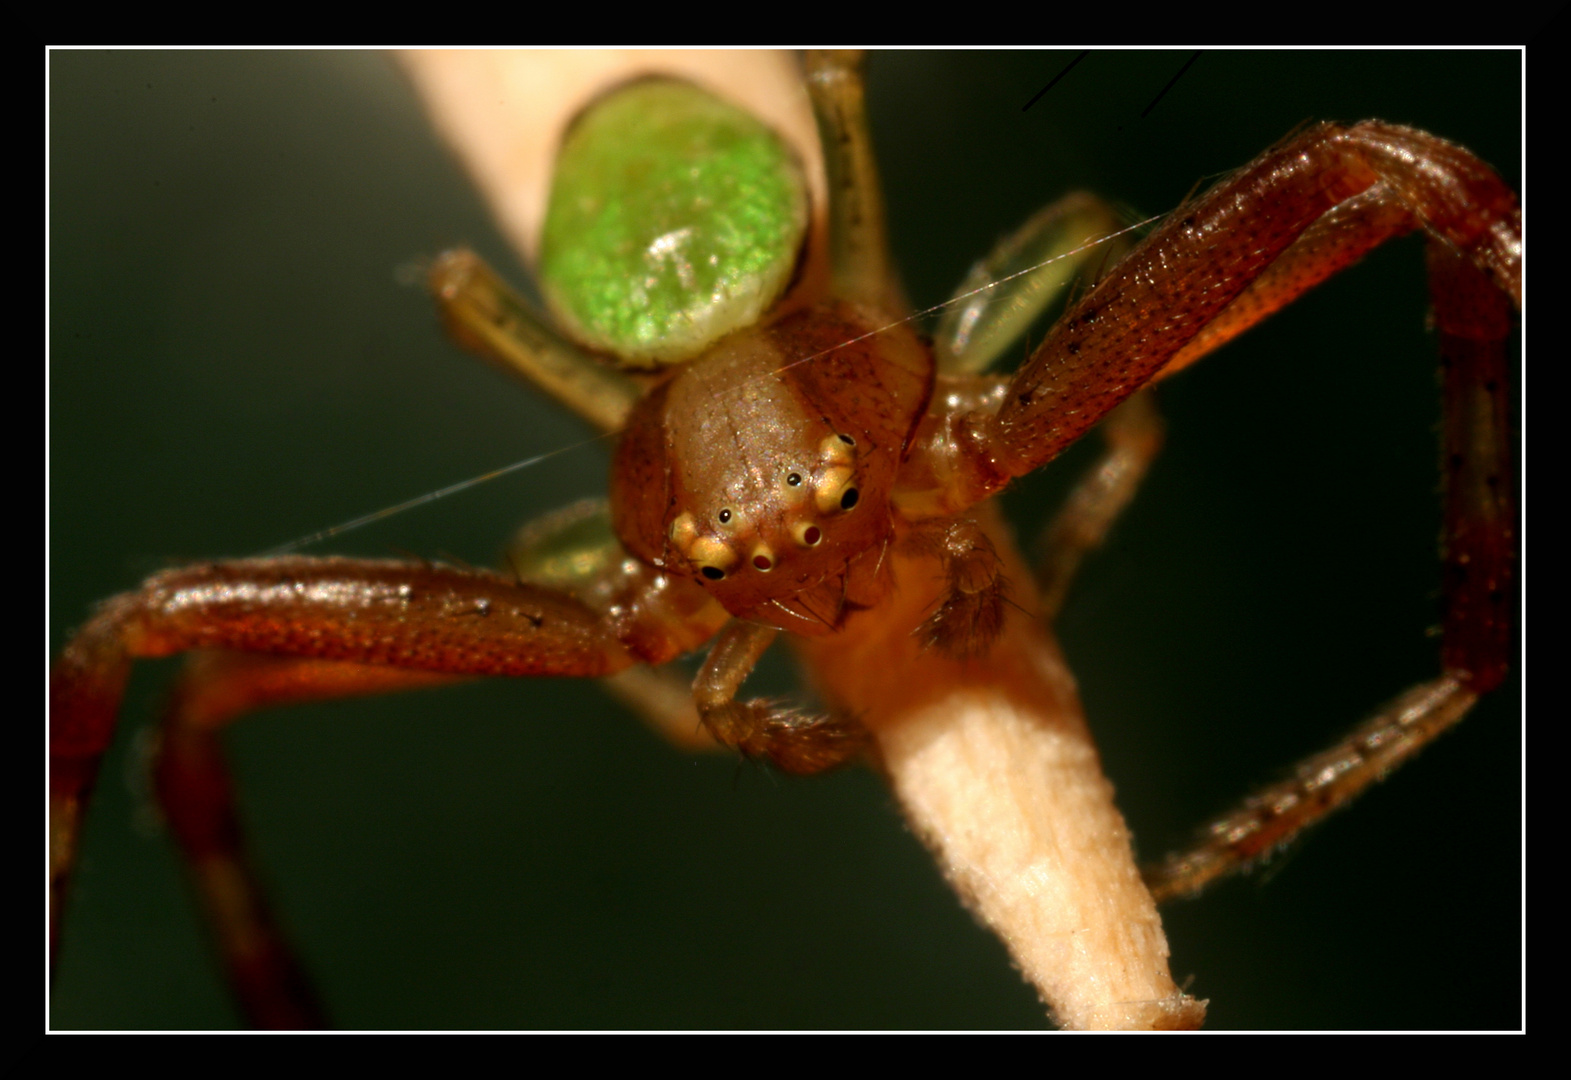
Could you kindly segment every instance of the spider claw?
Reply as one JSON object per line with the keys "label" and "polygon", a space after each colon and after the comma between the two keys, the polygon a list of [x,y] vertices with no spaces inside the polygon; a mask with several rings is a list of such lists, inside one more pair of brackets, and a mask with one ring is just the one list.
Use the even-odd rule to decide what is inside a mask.
{"label": "spider claw", "polygon": [[999,576],[978,592],[967,592],[957,589],[947,596],[936,612],[916,628],[914,632],[924,648],[933,648],[950,659],[963,659],[980,655],[988,650],[1001,632],[1005,613],[1004,608],[1007,599],[1007,582]]}
{"label": "spider claw", "polygon": [[910,549],[940,560],[948,586],[939,598],[937,610],[912,631],[924,648],[933,648],[949,659],[965,659],[986,653],[1002,630],[1010,582],[1002,572],[1002,562],[989,536],[975,521],[960,519],[931,530],[919,531],[909,538]]}
{"label": "spider claw", "polygon": [[784,772],[801,775],[820,772],[848,762],[863,752],[869,741],[868,733],[860,723],[848,718],[813,713],[775,701],[755,700],[747,702],[733,702],[705,711],[704,721],[718,740],[735,748],[749,758],[766,759]]}

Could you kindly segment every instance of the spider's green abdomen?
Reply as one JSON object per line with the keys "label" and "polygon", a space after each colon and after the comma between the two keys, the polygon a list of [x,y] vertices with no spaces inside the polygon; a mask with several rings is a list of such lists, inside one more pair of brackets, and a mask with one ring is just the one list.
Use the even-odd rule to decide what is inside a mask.
{"label": "spider's green abdomen", "polygon": [[655,366],[685,361],[725,334],[758,321],[790,283],[808,222],[807,186],[798,163],[779,137],[756,119],[686,82],[649,78],[626,86],[595,102],[569,129],[557,160],[540,253],[539,278],[550,305],[564,329],[590,347],[613,354],[631,366]]}

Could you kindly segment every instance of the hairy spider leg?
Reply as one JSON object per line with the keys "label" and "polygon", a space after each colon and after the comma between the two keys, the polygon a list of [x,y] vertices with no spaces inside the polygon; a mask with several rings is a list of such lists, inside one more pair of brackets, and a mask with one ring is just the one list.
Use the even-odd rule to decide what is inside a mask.
{"label": "hairy spider leg", "polygon": [[1512,325],[1512,295],[1498,287],[1495,278],[1439,239],[1430,240],[1427,257],[1441,356],[1443,396],[1442,472],[1444,487],[1442,674],[1398,695],[1333,745],[1294,765],[1287,778],[1253,793],[1239,806],[1204,826],[1190,849],[1172,853],[1145,873],[1158,900],[1195,895],[1213,880],[1269,858],[1301,832],[1385,777],[1466,716],[1479,697],[1501,685],[1509,665],[1514,627],[1516,527],[1506,390],[1508,383],[1504,344]]}
{"label": "hairy spider leg", "polygon": [[1515,529],[1504,348],[1521,295],[1520,213],[1514,196],[1488,167],[1463,149],[1421,132],[1372,121],[1348,127],[1322,124],[1281,144],[1173,215],[1062,319],[1011,382],[998,406],[960,414],[934,427],[928,445],[944,459],[911,480],[935,506],[959,510],[1045,463],[1148,379],[1163,377],[1227,340],[1385,240],[1422,227],[1429,235],[1429,275],[1445,380],[1445,611],[1440,677],[1404,695],[1339,746],[1308,761],[1286,788],[1273,788],[1212,827],[1199,849],[1173,857],[1152,879],[1160,896],[1195,892],[1209,880],[1267,853],[1412,755],[1503,679],[1514,625]]}
{"label": "hairy spider leg", "polygon": [[168,715],[158,788],[210,914],[233,982],[255,1023],[288,1026],[320,1023],[313,1001],[270,918],[246,863],[213,728],[249,709],[411,688],[476,675],[611,676],[639,659],[660,664],[710,638],[726,616],[703,591],[636,565],[597,600],[639,609],[615,629],[602,612],[572,595],[484,572],[435,565],[291,557],[198,565],[157,574],[136,591],[109,599],[69,643],[53,671],[51,690],[51,821],[52,937],[57,940],[83,811],[111,734],[132,661],[199,649],[271,654],[260,658],[200,657],[187,672]]}

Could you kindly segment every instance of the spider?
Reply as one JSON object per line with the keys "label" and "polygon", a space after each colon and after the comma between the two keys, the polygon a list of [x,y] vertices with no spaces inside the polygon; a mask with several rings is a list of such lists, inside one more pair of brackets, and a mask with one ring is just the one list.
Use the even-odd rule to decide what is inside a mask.
{"label": "spider", "polygon": [[[485,964],[457,975],[465,989],[461,1024],[553,1022],[552,1015],[522,1003],[520,995],[538,992],[575,1016],[556,1022],[622,1024],[659,1023],[647,1005],[618,998],[621,987],[640,986],[650,978],[640,974],[639,957],[605,957],[584,953],[587,943],[599,938],[625,943],[643,935],[655,941],[679,941],[698,958],[692,960],[693,988],[673,995],[667,982],[660,987],[670,1010],[700,1024],[730,1022],[735,1014],[716,1011],[740,998],[757,1010],[736,1022],[758,1025],[930,1023],[945,1026],[1028,1025],[1042,1022],[1030,992],[1016,985],[993,944],[973,930],[925,865],[925,855],[905,837],[877,782],[860,771],[778,789],[744,779],[732,790],[732,767],[714,760],[697,767],[716,779],[694,798],[693,768],[649,741],[633,726],[599,719],[614,710],[597,703],[594,689],[552,684],[550,691],[560,690],[571,704],[555,704],[541,685],[475,687],[445,694],[461,695],[452,700],[430,695],[334,706],[324,714],[287,713],[235,728],[243,762],[249,749],[260,775],[243,774],[247,806],[260,819],[256,825],[259,846],[281,890],[279,902],[328,992],[343,983],[346,996],[363,995],[365,1015],[389,1017],[381,1023],[403,1023],[403,1016],[436,1026],[430,1002],[393,1002],[387,999],[395,990],[442,1003],[457,1000],[456,988],[438,992],[442,975],[407,975],[424,956],[444,964],[455,954],[483,957],[508,956],[496,968],[530,966],[528,972],[487,970]],[[1420,590],[1434,587],[1429,544],[1433,534],[1431,447],[1426,430],[1433,422],[1429,343],[1416,331],[1417,312],[1422,310],[1422,283],[1414,258],[1393,265],[1389,275],[1404,283],[1373,306],[1380,309],[1404,304],[1412,316],[1405,319],[1386,309],[1349,316],[1327,306],[1373,289],[1384,268],[1398,259],[1381,254],[1164,389],[1170,446],[1113,548],[1092,561],[1077,592],[1078,603],[1090,608],[1078,624],[1073,603],[1063,630],[1109,770],[1119,785],[1120,800],[1146,855],[1157,855],[1164,846],[1181,841],[1188,824],[1227,803],[1240,787],[1312,748],[1398,687],[1425,675],[1432,669],[1432,645],[1415,639],[1422,623],[1432,617],[1421,601],[1389,616],[1370,612],[1366,588],[1370,579],[1334,612],[1331,629],[1312,630],[1300,625],[1261,634],[1257,630],[1224,638],[1229,649],[1225,688],[1210,681],[1188,691],[1199,700],[1185,698],[1185,685],[1161,659],[1175,647],[1174,638],[1195,634],[1191,620],[1163,634],[1154,657],[1131,656],[1128,630],[1117,630],[1106,660],[1097,657],[1094,634],[1116,616],[1119,605],[1149,599],[1159,573],[1153,570],[1121,585],[1112,568],[1123,558],[1138,561],[1148,550],[1176,543],[1191,525],[1145,524],[1155,539],[1141,546],[1143,507],[1163,505],[1161,472],[1178,472],[1185,432],[1205,432],[1207,422],[1190,418],[1189,410],[1212,405],[1230,381],[1249,384],[1242,398],[1217,407],[1209,434],[1226,458],[1206,471],[1204,485],[1191,481],[1182,491],[1206,497],[1206,506],[1216,512],[1238,513],[1240,500],[1231,496],[1240,456],[1252,461],[1276,462],[1281,448],[1310,441],[1305,434],[1317,422],[1324,429],[1332,402],[1297,400],[1316,379],[1302,372],[1347,362],[1343,357],[1324,358],[1333,347],[1376,357],[1368,366],[1371,379],[1384,378],[1388,369],[1406,368],[1417,376],[1388,400],[1399,401],[1408,393],[1420,399],[1408,423],[1419,435],[1413,500],[1427,517],[1409,534],[1417,534],[1408,551]],[[89,445],[77,445],[61,427],[67,423],[70,348],[60,324],[92,326],[91,314],[106,309],[102,299],[95,306],[92,293],[82,296],[82,320],[71,323],[61,310],[72,290],[57,284],[56,288],[56,486],[54,527],[57,621],[63,630],[85,609],[87,601],[125,586],[127,580],[157,567],[161,555],[198,556],[207,552],[250,548],[310,528],[371,504],[394,501],[419,484],[411,476],[429,476],[429,486],[517,453],[519,429],[533,432],[549,422],[543,418],[520,421],[513,410],[523,395],[504,395],[491,389],[490,374],[448,359],[450,352],[425,327],[427,316],[417,301],[388,289],[387,309],[364,314],[371,345],[346,350],[329,336],[321,340],[320,355],[348,352],[350,360],[364,363],[355,376],[339,376],[337,389],[304,387],[273,369],[251,373],[245,391],[216,390],[212,400],[223,409],[212,430],[202,432],[201,463],[158,464],[166,484],[181,478],[166,498],[144,478],[130,475],[127,448],[186,437],[158,419],[157,404],[134,405],[123,395],[135,384],[168,403],[171,414],[200,416],[202,412],[182,403],[186,391],[173,376],[146,369],[106,373],[96,366],[76,400],[107,399],[116,414],[133,422],[114,430],[99,415],[83,421],[113,449],[93,451]],[[1437,931],[1416,932],[1408,920],[1426,907],[1417,898],[1408,903],[1370,880],[1371,870],[1351,867],[1347,847],[1366,841],[1378,862],[1402,861],[1401,888],[1420,888],[1426,898],[1439,877],[1440,856],[1409,845],[1416,831],[1437,831],[1440,840],[1485,861],[1501,852],[1513,853],[1514,783],[1500,797],[1507,823],[1476,839],[1457,833],[1465,825],[1455,820],[1401,829],[1369,820],[1382,801],[1403,800],[1402,786],[1421,785],[1424,793],[1405,796],[1413,810],[1429,816],[1447,808],[1441,804],[1464,804],[1457,808],[1475,819],[1491,802],[1478,787],[1502,774],[1514,779],[1510,703],[1496,700],[1493,717],[1487,707],[1387,791],[1379,791],[1344,821],[1333,821],[1288,870],[1286,878],[1259,894],[1236,885],[1199,904],[1169,908],[1165,915],[1173,936],[1176,972],[1195,971],[1199,977],[1195,990],[1213,1000],[1212,1022],[1221,1026],[1444,1026],[1449,1001],[1436,1001],[1434,971],[1444,969],[1456,983],[1476,992],[1454,1024],[1490,1026],[1480,1013],[1480,984],[1515,987],[1514,974],[1477,974],[1473,968],[1458,969],[1470,957],[1433,949]],[[1152,113],[1150,128],[1140,128],[1138,113],[1185,57],[1144,55],[1101,75],[1130,95],[1125,110],[1110,117],[1078,119],[1085,127],[1105,129],[1123,123],[1130,132],[1127,167],[1139,176],[1058,176],[1051,164],[1027,162],[1026,201],[1005,211],[992,188],[966,187],[986,213],[984,223],[960,222],[955,204],[966,200],[946,199],[943,211],[892,208],[891,232],[898,244],[921,232],[912,217],[929,229],[916,247],[897,252],[913,293],[919,298],[941,299],[975,251],[984,249],[996,234],[1064,187],[1078,184],[1131,199],[1148,209],[1164,207],[1183,195],[1189,181],[1245,161],[1306,116],[1384,115],[1449,136],[1507,171],[1515,155],[1513,143],[1491,145],[1489,140],[1516,129],[1515,55],[1447,54],[1444,58],[1411,55],[1361,58],[1367,68],[1396,66],[1392,81],[1419,88],[1427,98],[1454,85],[1476,96],[1481,88],[1504,88],[1496,109],[1470,130],[1464,116],[1447,115],[1445,105],[1424,106],[1360,80],[1361,57],[1322,54],[1296,60],[1321,80],[1296,76],[1286,57],[1274,56],[1251,70],[1243,57],[1208,55]],[[109,866],[114,848],[128,848],[145,859],[154,848],[126,826],[123,800],[116,819],[114,766],[105,771],[98,808],[101,836],[89,850],[77,888],[80,911],[73,913],[72,936],[63,957],[56,1000],[56,1022],[64,1024],[74,996],[78,1016],[88,1026],[224,1023],[215,982],[195,991],[201,1001],[188,1007],[175,995],[135,989],[147,976],[130,985],[117,973],[113,949],[164,950],[152,935],[164,923],[182,924],[183,935],[195,943],[182,902],[168,883],[166,895],[152,902],[155,914],[131,901]],[[1018,94],[1008,99],[1008,105],[982,96],[980,81],[997,88],[998,83],[1028,86],[1030,93],[1066,63],[1068,57],[932,56],[889,59],[889,68],[873,67],[875,109],[879,87],[897,87],[901,111],[919,115],[922,157],[916,163],[891,157],[905,147],[881,141],[890,125],[875,113],[887,188],[898,199],[904,186],[946,190],[937,169],[954,165],[976,172],[976,163],[1018,159],[1023,154],[1017,128],[1000,125],[1008,151],[977,140],[976,125],[968,121],[954,150],[944,140],[945,111],[969,121],[1019,108]],[[379,399],[367,402],[367,387],[379,397],[396,393],[402,376],[383,357],[400,346],[402,336],[421,341],[420,351],[437,360],[430,365],[460,388],[439,390],[424,388],[408,392],[408,399],[428,408],[433,400],[452,404],[437,413],[452,414],[462,432],[449,438],[444,433],[422,438],[419,433],[430,430],[430,413],[383,417],[390,443],[366,451],[366,463],[355,464],[355,447],[316,448],[297,459],[298,467],[270,456],[288,453],[304,437],[271,427],[277,410],[268,410],[264,434],[242,434],[233,453],[215,451],[210,440],[242,433],[245,406],[236,396],[282,380],[288,384],[287,398],[302,399],[351,397],[349,412],[382,406]],[[203,276],[227,292],[253,293],[257,287],[282,287],[297,272],[304,272],[316,255],[302,251],[301,240],[319,244],[321,251],[364,250],[364,242],[330,239],[328,222],[284,236],[286,253],[275,260],[258,253],[258,235],[276,231],[266,215],[253,231],[243,231],[182,254],[185,278]],[[428,515],[439,520],[424,534],[420,523],[387,544],[424,552],[453,551],[479,562],[488,561],[496,538],[517,521],[588,491],[593,480],[562,479],[562,472],[539,472],[525,485],[509,486],[513,493],[496,497],[505,507],[486,512],[489,520],[473,527],[473,544],[450,515],[470,510]],[[1360,918],[1370,905],[1403,912],[1404,925],[1358,948],[1339,965],[1327,961],[1326,945],[1302,945],[1302,926],[1284,934],[1276,904],[1282,896],[1316,888],[1322,881],[1333,898],[1359,900]],[[433,798],[458,798],[472,789],[489,790],[484,811],[456,814],[466,824],[424,826],[439,851],[411,855],[407,845],[415,842],[423,828],[408,821],[375,825],[358,815],[372,812],[372,803],[390,801],[372,791],[347,790],[384,753],[411,752],[419,765],[383,778],[381,785],[392,785],[401,802],[416,772],[433,782]],[[467,890],[474,868],[491,862],[499,838],[468,858],[451,850],[457,835],[483,817],[503,837],[538,835],[551,822],[551,842],[536,841],[529,866],[505,875],[498,887],[508,891],[507,904],[528,904],[518,927],[478,926],[479,940],[466,953],[445,936],[460,932],[448,923],[474,920],[493,903]],[[408,954],[390,962],[401,977],[366,969],[370,949],[351,935],[376,933],[377,926],[367,927],[364,902],[378,906],[392,892],[413,902],[415,911],[380,915],[388,924],[425,925],[422,920],[439,918],[432,901],[403,884],[412,867],[432,867],[439,882],[453,875],[463,884],[450,887],[463,895],[463,915],[448,916],[439,941],[411,941]],[[1230,110],[1238,111],[1236,86],[1267,85],[1282,99],[1253,129],[1235,134],[1243,144],[1218,146],[1209,130],[1191,149],[1195,157],[1154,166],[1151,159],[1172,154],[1176,135],[1194,136],[1197,113],[1177,110],[1188,82],[1216,63],[1223,69],[1213,75]],[[1352,630],[1370,632],[1370,646],[1361,645],[1344,655],[1358,655],[1362,661],[1368,648],[1385,648],[1390,638],[1412,644],[1405,661],[1369,660],[1368,676],[1349,672],[1334,697],[1301,702],[1281,702],[1281,687],[1296,684],[1293,672],[1315,671],[1320,663],[1304,666],[1304,653]],[[1356,499],[1349,486],[1360,481],[1356,474],[1324,460],[1326,448],[1321,444],[1308,464],[1283,467],[1293,477],[1292,493],[1276,510],[1258,511],[1274,496],[1267,478],[1259,477],[1243,516],[1291,518],[1295,507],[1345,505]],[[234,56],[203,69],[201,57],[93,58],[100,74],[141,90],[146,71],[136,69],[156,61],[164,68],[154,85],[180,87],[205,105],[208,87],[222,101],[238,92],[214,83],[238,63]],[[912,969],[930,969],[934,966],[932,942],[941,941],[945,956],[966,949],[965,957],[946,963],[935,979],[940,984],[922,983],[909,1000],[892,998],[890,985],[916,985],[887,947],[865,961],[873,970],[879,990],[845,989],[844,969],[859,961],[856,942],[881,941],[891,917],[909,921],[911,936],[924,943],[903,959]],[[895,854],[877,856],[882,861],[902,860],[893,870],[901,883],[866,888],[855,878],[845,884],[826,884],[826,868],[802,860],[812,858],[780,823],[783,802],[806,804],[809,821],[799,831],[815,830],[813,843],[826,844],[824,829],[850,849],[838,845],[818,856],[856,864],[887,845]],[[642,834],[603,832],[604,819],[615,816],[670,818],[685,840],[712,842],[714,860],[696,867],[687,846],[637,861],[646,872],[634,884],[626,879],[627,852],[648,851]],[[1191,796],[1188,805],[1150,805],[1142,788],[1170,780],[1164,773],[1172,767],[1143,763],[1128,743],[1155,743],[1164,748],[1158,756],[1193,755],[1195,769],[1216,767],[1223,774],[1214,787]],[[1437,914],[1447,920],[1449,938],[1463,925],[1477,952],[1515,957],[1516,910],[1513,900],[1504,915],[1484,916],[1451,895]],[[382,247],[364,257],[379,272],[412,252],[432,250],[455,232],[455,214],[429,209],[430,218],[412,228],[414,236],[387,237],[385,215],[377,220]],[[387,145],[377,159],[377,127],[363,118],[344,122],[365,139],[352,145],[365,152],[356,159],[364,175],[386,180],[396,163],[421,152],[435,162],[438,156],[427,135]],[[756,895],[781,896],[787,885],[808,885],[806,896],[791,893],[764,914],[769,935],[782,935],[789,939],[778,954],[736,956],[738,936],[760,937],[758,925],[736,927],[727,912]],[[267,363],[287,363],[311,340],[309,331],[278,347],[243,344],[231,337],[233,320],[226,326],[222,350],[209,345],[192,345],[197,354],[191,368],[180,372],[180,380],[210,381],[230,374],[213,368],[211,360],[231,348],[243,347]],[[323,95],[321,83],[338,76],[314,71],[330,58],[244,58],[242,65],[281,69],[279,79],[298,85],[303,78],[315,101]],[[1279,735],[1261,717],[1290,711],[1303,724],[1317,724],[1311,735],[1284,721],[1290,735],[1247,763],[1213,763],[1211,757]],[[1270,593],[1284,587],[1284,577],[1312,572],[1313,564],[1326,558],[1312,543],[1310,552],[1291,553],[1264,568],[1265,582],[1240,591]],[[1395,422],[1355,453],[1378,463],[1370,468],[1381,500],[1402,497],[1402,486],[1381,469],[1394,437]],[[310,881],[359,879],[362,873],[383,885],[354,885],[365,893],[303,899],[304,914],[297,912],[290,894]],[[200,328],[185,328],[204,312],[205,295],[177,300],[157,321],[175,332],[195,334]],[[1261,989],[1250,983],[1250,962],[1245,959],[1212,970],[1210,958],[1244,942],[1253,959],[1271,950]],[[480,762],[505,764],[505,794],[488,789],[465,761],[461,747],[474,740]],[[173,522],[187,521],[179,534],[139,532],[128,511],[106,501],[112,488],[129,495],[138,511],[157,513],[155,528],[175,530]],[[261,282],[247,282],[210,270],[225,246],[243,252],[243,262],[262,270]],[[591,904],[605,893],[643,897],[624,914],[642,930],[618,932],[607,925],[617,914]],[[373,275],[338,269],[329,281],[302,291],[319,299],[357,288]],[[1335,555],[1335,573],[1379,579],[1390,573],[1386,561]],[[301,801],[300,772],[308,764],[319,771],[324,796],[333,799],[336,809],[308,806]],[[1253,545],[1237,538],[1250,522],[1233,519],[1225,526],[1211,525],[1203,548],[1227,540],[1230,552],[1249,552]],[[331,507],[319,503],[321,487],[343,483],[341,476],[377,487],[346,506],[341,492]],[[225,193],[248,168],[234,163],[234,148],[226,144],[217,152],[233,168],[192,187]],[[91,978],[120,980],[119,1007],[183,1011],[183,1016],[120,1013],[117,1019],[113,992],[94,992],[83,985]],[[554,970],[533,951],[544,936],[565,935],[572,958]],[[1405,983],[1414,959],[1405,952],[1399,964],[1390,955],[1404,947],[1405,935],[1421,938],[1430,962],[1414,983]],[[1465,769],[1467,795],[1459,797],[1441,779],[1423,780],[1424,774],[1445,769],[1444,757],[1458,758]],[[181,974],[200,963],[161,955],[155,984],[204,980]],[[1284,356],[1318,323],[1335,328],[1336,337],[1308,348],[1310,357],[1301,361]],[[246,470],[229,470],[220,485],[204,488],[192,469],[242,459]],[[139,266],[135,280],[115,278],[112,298],[130,306],[138,301],[124,295],[143,282],[167,276]],[[1202,751],[1197,731],[1209,731],[1231,712],[1247,720],[1248,732],[1207,738]],[[1165,552],[1172,568],[1166,572],[1199,579],[1201,565],[1193,551]],[[312,841],[316,849],[289,853],[348,813],[354,818],[343,823],[351,834],[338,841]],[[1369,439],[1370,417],[1332,422],[1339,441]],[[291,328],[302,326],[291,305],[283,301],[268,305],[267,321]],[[376,856],[375,848],[390,848],[396,866],[385,871],[362,871],[360,863],[344,861]],[[1334,968],[1337,976],[1316,990],[1309,974],[1289,965],[1299,955],[1308,966]],[[428,742],[416,742],[416,748],[388,744],[412,741],[400,725],[418,725],[435,713]],[[1208,906],[1222,906],[1226,931],[1209,931],[1185,922],[1202,920]],[[1480,745],[1506,744],[1498,753],[1505,765],[1491,773],[1479,766]],[[1270,656],[1237,655],[1238,638],[1269,638]],[[590,869],[550,861],[559,847],[586,854],[593,860]],[[1281,526],[1262,528],[1259,545],[1281,545],[1297,530]],[[1292,94],[1319,85],[1341,86],[1344,96],[1329,101]],[[649,794],[634,793],[632,772],[668,771],[671,775],[651,777]],[[1501,866],[1498,873],[1476,875],[1490,884],[1490,892],[1510,894],[1501,884],[1515,879]],[[565,907],[542,909],[539,893],[567,888]],[[898,910],[884,905],[864,913],[860,896],[898,897]],[[91,216],[66,215],[57,195],[57,222],[70,218],[98,238]],[[592,718],[550,725],[551,735],[532,722],[535,715]],[[341,908],[347,926],[312,914],[310,905]],[[875,1000],[887,1012],[854,1013],[847,999]],[[80,454],[89,462],[75,483],[64,453]],[[315,741],[343,739],[346,748],[335,762]],[[579,766],[542,765],[548,754],[577,754]],[[1143,185],[1152,175],[1181,179],[1148,195]],[[310,194],[317,199],[334,178],[311,173]],[[425,191],[386,197],[389,204],[419,205]],[[63,108],[58,90],[67,80],[64,61],[56,54],[56,109]],[[1318,892],[1303,904],[1316,910],[1303,918],[1313,919],[1331,901]],[[574,437],[568,425],[548,432],[547,447]],[[1229,607],[1219,617],[1233,620],[1256,617],[1254,609]],[[109,917],[111,904],[129,925],[118,928],[93,923]],[[453,465],[443,456],[462,445],[471,455],[463,465]],[[733,878],[772,873],[765,884],[733,886]],[[268,792],[268,756],[284,790],[272,796]],[[1131,682],[1151,681],[1149,698],[1130,698]],[[930,93],[936,103],[929,108],[913,109],[911,94]],[[86,541],[94,550],[71,557],[61,544]],[[1317,411],[1311,420],[1294,420],[1286,412],[1303,405]],[[649,933],[650,920],[661,911],[674,912],[661,930]],[[146,563],[128,566],[124,552],[155,552]],[[375,436],[358,428],[346,432],[345,443],[365,442]],[[1236,564],[1215,571],[1215,581],[1226,583],[1241,570]],[[69,501],[78,491],[89,505],[73,517]],[[56,224],[56,273],[61,273],[62,225]],[[640,958],[646,968],[670,961],[664,952]],[[507,714],[492,724],[479,715],[493,705]],[[1044,495],[1024,490],[1015,502],[1051,501]],[[1225,600],[1209,589],[1199,602],[1216,608]],[[1321,470],[1333,475],[1329,490],[1313,487]],[[344,138],[327,138],[334,159],[343,153]],[[1128,672],[1158,670],[1163,676],[1131,680]],[[978,995],[978,982],[997,987],[997,998]],[[178,516],[185,501],[201,512],[186,520]],[[233,130],[233,123],[212,124],[220,140]],[[920,186],[901,184],[901,177],[921,175],[927,178]],[[508,804],[509,823],[489,820],[502,814],[496,803]],[[1216,99],[1184,107],[1203,115]],[[1492,1026],[1509,1026],[1512,1005],[1500,1005],[1506,1017]],[[1349,339],[1344,326],[1356,320],[1360,334]],[[175,231],[202,244],[200,230]],[[590,462],[590,474],[603,475],[603,460]],[[137,716],[138,704],[129,701],[124,714],[128,719]],[[402,106],[410,126],[418,123],[411,106]],[[374,61],[360,56],[351,62],[369,70]],[[900,64],[930,65],[917,73],[901,69]],[[233,529],[244,536],[205,532],[209,528]],[[1373,975],[1350,979],[1348,973],[1373,968]],[[1359,522],[1364,541],[1373,549],[1366,522]],[[1214,1010],[1255,1008],[1261,1011],[1220,1014]],[[339,1010],[344,1022],[353,1022],[353,1008]],[[278,827],[276,842],[268,839],[268,822]],[[1151,725],[1136,735],[1131,728],[1138,720]],[[918,276],[940,263],[932,281]],[[1223,689],[1237,694],[1231,701],[1218,701]],[[353,197],[364,199],[364,186],[356,182]],[[1401,835],[1401,850],[1393,851],[1392,836]],[[788,976],[791,971],[806,971],[799,983]],[[396,321],[408,317],[410,330],[403,332]],[[1347,604],[1357,604],[1358,616],[1349,618]],[[1115,599],[1097,602],[1098,588]],[[453,754],[451,766],[432,756]],[[1066,80],[1056,91],[1068,93],[1073,80]],[[1291,616],[1295,623],[1306,617],[1295,607]],[[1096,145],[1089,131],[1085,141],[1068,145]],[[395,457],[401,450],[408,453],[408,466]],[[776,874],[768,869],[777,863],[790,863]],[[243,205],[262,201],[234,195]],[[56,172],[63,170],[58,140]],[[1148,139],[1159,141],[1160,151],[1151,151]],[[128,242],[142,253],[140,236]],[[1388,335],[1375,345],[1368,334]],[[753,815],[753,801],[768,804]],[[877,835],[861,842],[862,829]],[[931,1008],[929,1013],[907,1011],[912,1007]],[[469,203],[478,232],[478,211]],[[1300,666],[1281,667],[1285,657]],[[487,416],[494,404],[495,428]],[[56,140],[64,138],[57,118]],[[109,872],[93,884],[92,874]],[[347,188],[355,178],[337,180]],[[1148,619],[1165,612],[1144,611]],[[1375,1001],[1355,994],[1367,990]]]}

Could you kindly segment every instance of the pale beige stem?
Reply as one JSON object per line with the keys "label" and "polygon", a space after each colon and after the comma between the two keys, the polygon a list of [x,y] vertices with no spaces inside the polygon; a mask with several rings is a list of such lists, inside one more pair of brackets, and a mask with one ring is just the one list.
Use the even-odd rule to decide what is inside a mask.
{"label": "pale beige stem", "polygon": [[1038,989],[1060,1026],[1073,1029],[1165,1029],[1198,1027],[1205,1005],[1181,993],[1169,976],[1167,943],[1154,905],[1134,869],[1128,834],[1087,733],[1072,708],[1053,715],[992,688],[966,688],[912,709],[882,729],[879,737],[889,775],[911,822],[939,858],[949,878],[979,918],[1002,937],[1023,975]]}
{"label": "pale beige stem", "polygon": [[[907,629],[926,607],[920,582],[939,578],[931,565],[899,558],[894,568],[902,587],[898,608],[849,626],[841,641],[802,647],[825,694],[873,729],[891,782],[911,824],[975,915],[1002,938],[1024,977],[1037,988],[1057,1023],[1070,1029],[1166,1029],[1199,1027],[1205,1004],[1182,993],[1169,975],[1167,942],[1155,906],[1136,869],[1129,835],[1087,729],[1073,679],[1057,647],[1029,617],[1012,608],[1001,637],[985,658],[953,661],[921,649]],[[992,535],[1014,574],[1023,574],[1008,538],[994,526]]]}

